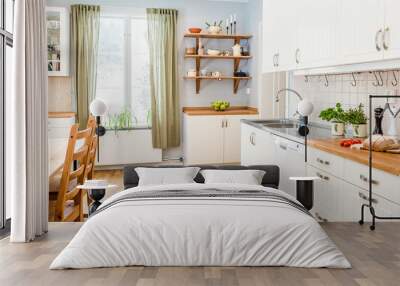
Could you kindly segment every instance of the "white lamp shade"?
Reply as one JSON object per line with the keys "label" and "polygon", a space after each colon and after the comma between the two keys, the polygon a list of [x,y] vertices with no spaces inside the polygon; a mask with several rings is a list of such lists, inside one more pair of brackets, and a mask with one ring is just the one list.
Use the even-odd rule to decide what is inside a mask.
{"label": "white lamp shade", "polygon": [[299,102],[298,107],[298,112],[303,116],[307,116],[311,115],[314,109],[314,107],[312,103],[310,101],[306,100],[303,100]]}
{"label": "white lamp shade", "polygon": [[90,112],[95,116],[102,116],[106,113],[107,109],[107,107],[105,103],[101,100],[100,99],[96,99],[92,101],[90,105]]}

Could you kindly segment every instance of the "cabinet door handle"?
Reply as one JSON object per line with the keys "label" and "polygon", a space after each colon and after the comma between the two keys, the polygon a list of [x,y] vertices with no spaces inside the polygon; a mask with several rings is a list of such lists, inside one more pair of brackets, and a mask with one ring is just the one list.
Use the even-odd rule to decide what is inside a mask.
{"label": "cabinet door handle", "polygon": [[[383,47],[386,51],[387,50],[389,49],[389,45],[388,41],[389,43],[390,37],[390,31],[389,27],[386,27],[383,33]],[[388,39],[389,37],[389,40]]]}
{"label": "cabinet door handle", "polygon": [[250,138],[250,142],[254,147],[256,145],[255,140],[255,133],[251,133]]}
{"label": "cabinet door handle", "polygon": [[274,54],[273,57],[273,66],[276,67],[277,66],[276,62],[276,58],[277,54]]}
{"label": "cabinet door handle", "polygon": [[376,34],[375,37],[375,41],[376,49],[377,51],[381,51],[382,48],[381,47],[379,43],[379,36],[382,35],[382,31],[383,33],[382,29],[379,29]]}
{"label": "cabinet door handle", "polygon": [[316,173],[317,177],[318,177],[323,180],[328,181],[330,180],[330,177],[326,176],[323,175],[318,172]]}
{"label": "cabinet door handle", "polygon": [[[362,180],[364,182],[368,183],[369,181],[368,177],[367,177],[362,174],[360,174],[360,180]],[[378,185],[379,183],[379,182],[375,180],[371,180],[371,183],[374,185]]]}
{"label": "cabinet door handle", "polygon": [[[363,193],[359,192],[359,197],[364,200],[366,201],[370,201],[369,200],[368,196],[364,195]],[[380,203],[379,202],[377,199],[373,198],[371,200],[372,203],[376,204]]]}
{"label": "cabinet door handle", "polygon": [[225,120],[225,127],[228,128],[228,120]]}
{"label": "cabinet door handle", "polygon": [[323,160],[319,158],[317,158],[316,161],[321,164],[328,165],[330,165],[330,162],[328,161]]}
{"label": "cabinet door handle", "polygon": [[284,150],[287,150],[287,146],[285,145],[279,144],[279,147]]}
{"label": "cabinet door handle", "polygon": [[300,63],[299,56],[300,50],[298,47],[295,52],[295,58],[296,64],[299,64]]}
{"label": "cabinet door handle", "polygon": [[273,56],[275,57],[274,66],[277,67],[279,66],[279,53],[277,53]]}

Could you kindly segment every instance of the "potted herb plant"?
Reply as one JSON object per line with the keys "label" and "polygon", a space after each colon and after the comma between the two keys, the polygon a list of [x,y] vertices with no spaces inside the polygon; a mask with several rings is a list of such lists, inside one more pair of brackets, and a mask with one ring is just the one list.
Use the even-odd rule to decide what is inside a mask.
{"label": "potted herb plant", "polygon": [[341,104],[336,102],[336,106],[332,108],[332,107],[321,111],[319,116],[321,119],[332,123],[332,125],[331,132],[333,136],[343,136],[345,132],[345,126],[347,114],[346,113],[343,109]]}
{"label": "potted herb plant", "polygon": [[357,108],[350,108],[347,112],[347,122],[352,125],[353,135],[353,136],[358,137],[367,137],[367,123],[368,119],[364,111],[363,106],[361,103]]}

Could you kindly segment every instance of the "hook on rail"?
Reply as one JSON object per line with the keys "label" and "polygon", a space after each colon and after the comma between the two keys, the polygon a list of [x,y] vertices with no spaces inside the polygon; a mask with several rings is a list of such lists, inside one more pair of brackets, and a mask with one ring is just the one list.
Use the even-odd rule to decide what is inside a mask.
{"label": "hook on rail", "polygon": [[392,86],[394,86],[394,87],[398,85],[398,79],[397,79],[395,71],[393,69],[392,73],[393,71],[393,76],[394,80],[392,80]]}
{"label": "hook on rail", "polygon": [[355,87],[357,86],[357,82],[354,71],[352,74],[353,81],[351,83],[352,86]]}

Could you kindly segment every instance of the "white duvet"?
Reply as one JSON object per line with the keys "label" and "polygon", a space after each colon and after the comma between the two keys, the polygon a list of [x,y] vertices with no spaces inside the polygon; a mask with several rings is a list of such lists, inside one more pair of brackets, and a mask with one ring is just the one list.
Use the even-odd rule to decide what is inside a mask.
{"label": "white duvet", "polygon": [[[142,265],[147,266],[279,266],[349,268],[350,264],[315,220],[310,216],[288,205],[254,199],[210,198],[206,199],[191,198],[183,200],[173,199],[157,199],[121,202],[106,209],[92,217],[84,224],[73,239],[51,264],[50,269],[111,267]],[[185,184],[134,188],[117,194],[105,201],[101,207],[106,206],[128,192],[136,192],[160,190],[200,190],[206,187],[230,190],[264,190],[285,195],[282,191],[260,186],[234,185],[223,185]]]}

